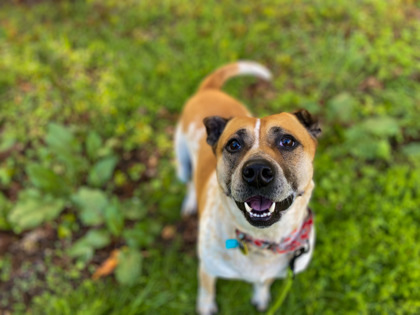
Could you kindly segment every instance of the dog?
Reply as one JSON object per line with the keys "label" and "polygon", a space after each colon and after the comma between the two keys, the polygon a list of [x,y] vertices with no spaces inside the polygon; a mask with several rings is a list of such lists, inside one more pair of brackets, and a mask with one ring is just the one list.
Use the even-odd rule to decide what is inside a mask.
{"label": "dog", "polygon": [[219,68],[203,80],[196,94],[189,99],[185,105],[175,132],[175,154],[177,162],[177,174],[180,180],[187,184],[187,193],[182,205],[182,215],[189,215],[198,210],[199,223],[198,242],[199,269],[198,273],[199,285],[196,311],[200,314],[211,314],[217,312],[215,300],[215,278],[241,279],[253,284],[252,304],[260,311],[266,310],[270,300],[270,286],[274,279],[286,277],[290,268],[295,274],[303,271],[310,261],[314,247],[315,233],[313,225],[313,215],[308,206],[314,185],[313,179],[313,161],[317,145],[317,138],[321,131],[317,121],[304,109],[291,113],[284,112],[262,118],[254,118],[241,103],[220,90],[226,80],[239,75],[251,75],[269,81],[272,75],[267,68],[255,62],[241,61]]}

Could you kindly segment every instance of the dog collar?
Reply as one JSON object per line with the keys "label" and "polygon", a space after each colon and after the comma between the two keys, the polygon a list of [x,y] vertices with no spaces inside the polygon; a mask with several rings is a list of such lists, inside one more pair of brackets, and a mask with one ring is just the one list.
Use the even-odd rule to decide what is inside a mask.
{"label": "dog collar", "polygon": [[247,244],[263,249],[271,250],[273,252],[281,254],[291,252],[307,246],[305,245],[308,244],[309,236],[313,226],[313,213],[309,207],[307,216],[305,220],[299,229],[295,229],[288,237],[282,239],[280,243],[277,243],[251,237],[251,236],[237,229],[235,231],[236,235],[236,239],[228,239],[225,244],[227,249],[231,249],[239,247],[243,254],[247,254],[248,252]]}

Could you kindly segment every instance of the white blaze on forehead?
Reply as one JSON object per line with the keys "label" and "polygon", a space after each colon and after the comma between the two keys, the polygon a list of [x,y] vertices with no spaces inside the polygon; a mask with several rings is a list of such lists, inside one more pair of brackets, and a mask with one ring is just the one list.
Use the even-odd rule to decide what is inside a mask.
{"label": "white blaze on forehead", "polygon": [[253,147],[254,148],[258,148],[259,146],[259,141],[260,127],[261,123],[260,119],[257,119],[256,124],[254,130],[255,141]]}

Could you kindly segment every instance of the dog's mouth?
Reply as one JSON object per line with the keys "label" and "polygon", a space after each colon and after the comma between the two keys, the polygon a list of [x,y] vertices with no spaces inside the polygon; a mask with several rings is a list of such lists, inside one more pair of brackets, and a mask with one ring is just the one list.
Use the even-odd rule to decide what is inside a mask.
{"label": "dog's mouth", "polygon": [[248,199],[244,202],[240,202],[236,201],[238,208],[242,210],[246,218],[252,225],[260,227],[264,227],[269,226],[274,223],[280,219],[282,215],[282,211],[287,210],[292,204],[294,200],[294,195],[292,194],[280,202],[275,202],[269,199],[262,196],[254,196]]}

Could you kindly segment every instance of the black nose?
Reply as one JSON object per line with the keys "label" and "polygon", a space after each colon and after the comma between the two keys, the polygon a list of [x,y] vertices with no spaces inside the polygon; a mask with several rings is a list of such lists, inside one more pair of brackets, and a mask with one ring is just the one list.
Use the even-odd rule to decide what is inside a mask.
{"label": "black nose", "polygon": [[244,166],[242,170],[242,175],[244,180],[250,185],[256,187],[261,187],[266,186],[273,180],[275,172],[271,164],[264,160],[252,160],[247,162]]}

